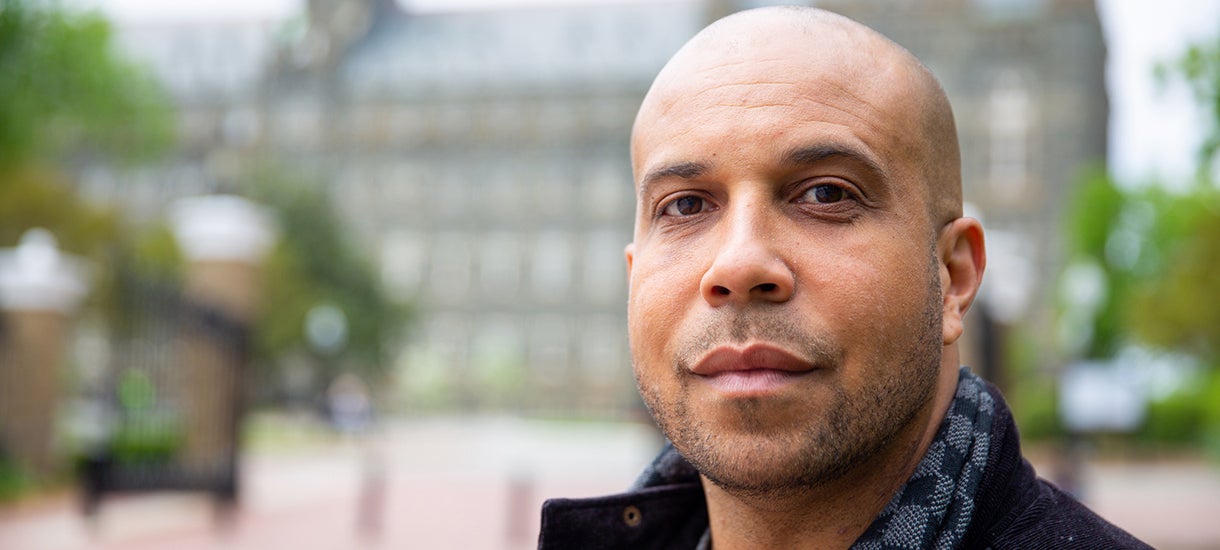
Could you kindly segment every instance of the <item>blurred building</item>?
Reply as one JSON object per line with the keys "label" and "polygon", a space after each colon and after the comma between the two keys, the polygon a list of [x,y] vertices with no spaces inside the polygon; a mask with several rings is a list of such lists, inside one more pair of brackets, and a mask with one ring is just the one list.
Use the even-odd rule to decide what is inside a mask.
{"label": "blurred building", "polygon": [[[630,240],[634,206],[628,152],[629,129],[643,93],[666,59],[712,17],[769,2],[675,0],[652,3],[626,0],[494,9],[412,9],[406,0],[310,0],[307,14],[287,20],[241,20],[200,23],[131,25],[120,29],[120,39],[133,55],[152,64],[180,103],[182,146],[169,160],[134,172],[98,165],[83,167],[82,189],[99,200],[123,201],[138,215],[150,216],[171,198],[221,187],[254,162],[277,162],[323,183],[354,235],[378,264],[385,287],[397,299],[419,304],[420,322],[394,344],[404,401],[599,413],[630,409],[635,402],[626,343],[624,245]],[[912,49],[941,77],[954,103],[961,134],[967,199],[983,210],[995,254],[1024,258],[1001,272],[989,271],[989,299],[1007,320],[1043,315],[1025,306],[1043,298],[1056,268],[1059,206],[1081,163],[1105,160],[1104,42],[1092,0],[939,0],[894,2],[828,0],[818,4],[863,21]]]}

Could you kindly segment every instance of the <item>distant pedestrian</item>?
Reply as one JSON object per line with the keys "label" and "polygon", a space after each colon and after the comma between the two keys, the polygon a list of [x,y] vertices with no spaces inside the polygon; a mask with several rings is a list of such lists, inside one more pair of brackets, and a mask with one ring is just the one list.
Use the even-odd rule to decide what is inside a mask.
{"label": "distant pedestrian", "polygon": [[367,385],[359,377],[352,373],[343,373],[336,378],[327,389],[327,406],[329,419],[333,427],[339,432],[346,435],[355,435],[365,432],[371,424],[373,413],[371,401]]}

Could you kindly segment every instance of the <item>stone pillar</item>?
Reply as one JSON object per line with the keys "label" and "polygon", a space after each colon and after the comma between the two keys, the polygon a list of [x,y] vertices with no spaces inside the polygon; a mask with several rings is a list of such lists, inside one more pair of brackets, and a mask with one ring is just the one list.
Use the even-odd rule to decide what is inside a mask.
{"label": "stone pillar", "polygon": [[[253,320],[259,304],[261,259],[275,238],[270,217],[262,208],[236,196],[215,195],[182,199],[173,206],[170,213],[173,230],[186,260],[184,294],[191,302],[210,309],[247,328]],[[190,467],[211,468],[234,459],[241,400],[240,374],[245,350],[238,350],[195,326],[187,330],[184,338],[182,366],[186,369],[182,378],[186,408],[183,412],[186,421],[183,460]]]}
{"label": "stone pillar", "polygon": [[85,282],[87,270],[83,262],[60,252],[51,233],[43,229],[33,229],[26,232],[16,249],[0,250],[0,449],[29,473],[43,478],[54,470],[57,462],[53,452],[55,416],[60,396],[60,369],[73,314],[87,290]]}

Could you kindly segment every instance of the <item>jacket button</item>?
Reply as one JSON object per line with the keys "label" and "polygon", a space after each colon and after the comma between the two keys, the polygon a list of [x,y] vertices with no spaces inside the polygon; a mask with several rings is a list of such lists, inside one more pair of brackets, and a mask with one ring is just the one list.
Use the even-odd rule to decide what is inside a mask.
{"label": "jacket button", "polygon": [[633,505],[628,505],[623,512],[623,520],[628,527],[638,527],[642,521],[642,515],[640,509]]}

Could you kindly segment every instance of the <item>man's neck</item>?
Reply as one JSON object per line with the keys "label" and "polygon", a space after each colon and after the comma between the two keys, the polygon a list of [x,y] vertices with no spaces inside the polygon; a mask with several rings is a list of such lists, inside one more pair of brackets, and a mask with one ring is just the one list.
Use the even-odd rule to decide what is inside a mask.
{"label": "man's neck", "polygon": [[728,492],[704,478],[703,483],[707,499],[710,524],[715,550],[779,548],[848,548],[868,527],[910,475],[922,454],[911,453],[913,462],[910,467],[893,469],[890,475],[850,475],[816,489],[794,490],[782,493],[740,495]]}
{"label": "man's neck", "polygon": [[714,550],[817,548],[822,549],[848,548],[870,525],[910,477],[928,449],[944,417],[953,393],[941,391],[915,420],[881,452],[858,465],[846,475],[815,488],[793,489],[783,493],[739,494],[727,491],[703,477],[702,482],[706,496]]}

